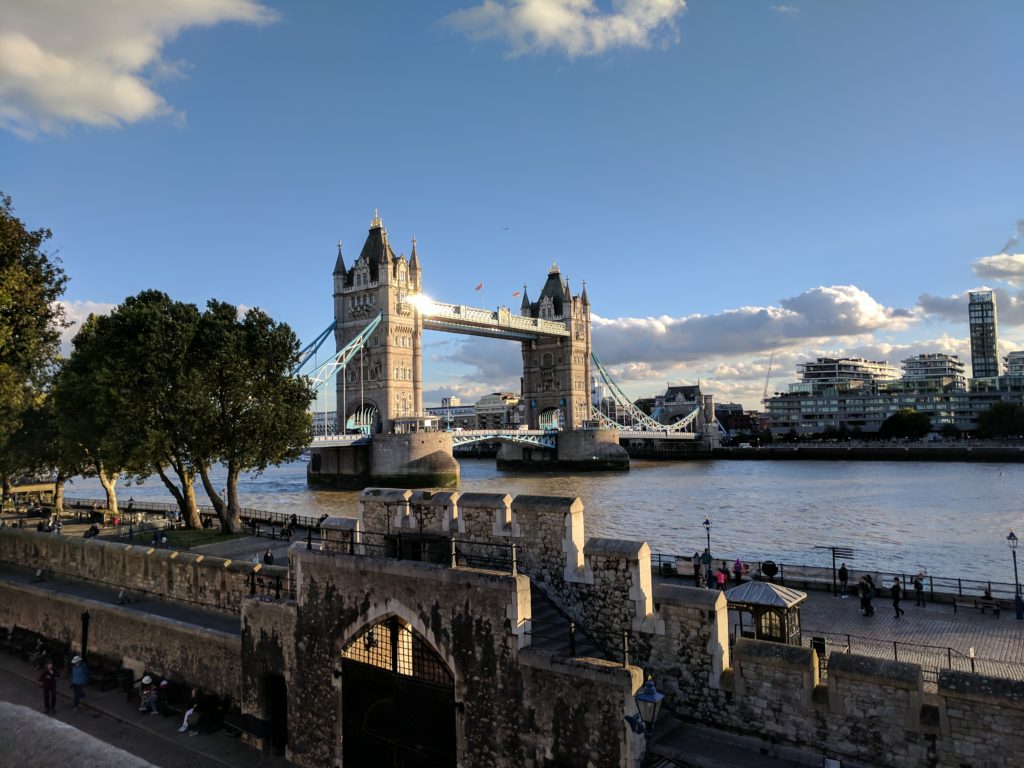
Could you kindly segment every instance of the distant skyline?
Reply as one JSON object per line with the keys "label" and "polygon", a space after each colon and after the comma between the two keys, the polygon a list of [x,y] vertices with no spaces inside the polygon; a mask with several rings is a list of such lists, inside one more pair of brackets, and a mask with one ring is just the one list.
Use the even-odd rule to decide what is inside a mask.
{"label": "distant skyline", "polygon": [[[758,408],[773,352],[769,391],[786,389],[800,361],[820,356],[859,356],[894,363],[919,352],[948,352],[970,363],[966,293],[986,286],[997,292],[1000,356],[1024,346],[1024,201],[1019,178],[1024,161],[1022,73],[1017,54],[1024,4],[1014,0],[956,3],[945,0],[772,2],[692,0],[526,0],[305,4],[235,0],[61,3],[52,0],[7,0],[0,9],[0,183],[29,227],[47,226],[71,280],[65,298],[76,321],[150,287],[201,305],[210,298],[263,308],[308,341],[331,321],[331,275],[339,239],[351,264],[378,208],[396,251],[408,251],[415,235],[428,295],[455,303],[518,306],[517,290],[538,291],[555,260],[577,293],[585,280],[594,311],[594,349],[631,396],[652,396],[671,384],[700,383],[718,399]],[[425,401],[455,393],[469,403],[490,391],[518,391],[522,357],[514,343],[429,333],[424,342]]]}

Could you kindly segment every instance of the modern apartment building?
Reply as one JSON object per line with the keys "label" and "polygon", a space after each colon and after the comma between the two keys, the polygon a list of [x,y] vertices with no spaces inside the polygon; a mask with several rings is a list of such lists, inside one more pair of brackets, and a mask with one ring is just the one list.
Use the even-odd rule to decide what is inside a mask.
{"label": "modern apartment building", "polygon": [[797,364],[801,381],[788,385],[791,394],[815,393],[839,389],[856,389],[881,381],[892,381],[899,378],[899,370],[885,361],[871,361],[859,358],[818,358],[814,361]]}
{"label": "modern apartment building", "polygon": [[939,353],[930,353],[913,356],[902,361],[903,373],[902,380],[906,382],[911,381],[942,388],[949,387],[960,389],[965,388],[967,382],[965,365],[958,356]]}
{"label": "modern apartment building", "polygon": [[995,296],[992,290],[969,292],[969,318],[971,351],[972,377],[976,379],[995,377],[999,376],[999,363],[997,333],[997,317]]}

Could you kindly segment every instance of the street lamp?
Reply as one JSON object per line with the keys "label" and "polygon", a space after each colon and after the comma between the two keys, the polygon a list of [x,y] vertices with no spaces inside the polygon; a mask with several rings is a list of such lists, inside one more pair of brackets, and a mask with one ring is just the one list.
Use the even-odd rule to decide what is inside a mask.
{"label": "street lamp", "polygon": [[1022,599],[1021,590],[1018,572],[1017,557],[1016,551],[1018,543],[1018,539],[1012,529],[1007,537],[1007,541],[1012,553],[1014,566],[1015,586],[1014,606],[1017,620],[1024,620],[1024,599]]}
{"label": "street lamp", "polygon": [[703,525],[706,531],[707,541],[707,546],[706,551],[708,560],[706,577],[707,581],[707,587],[711,589],[712,573],[712,567],[713,559],[711,558],[710,547],[710,533],[712,524],[708,516],[703,522]]}
{"label": "street lamp", "polygon": [[660,711],[664,695],[657,690],[653,680],[649,678],[634,697],[638,711],[638,715],[628,716],[625,719],[635,733],[642,733],[648,737],[653,734],[655,724]]}

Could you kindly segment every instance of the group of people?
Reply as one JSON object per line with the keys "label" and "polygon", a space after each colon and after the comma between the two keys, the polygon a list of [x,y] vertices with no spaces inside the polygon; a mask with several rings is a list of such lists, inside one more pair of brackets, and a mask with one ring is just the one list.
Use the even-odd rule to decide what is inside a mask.
{"label": "group of people", "polygon": [[[170,685],[169,680],[162,680],[158,685],[153,677],[147,674],[142,678],[140,686],[140,703],[139,712],[155,715],[159,714]],[[198,727],[202,718],[201,699],[198,689],[194,688],[191,691],[189,704],[185,711],[181,726],[178,728],[179,733],[189,732],[193,736],[198,734]]]}
{"label": "group of people", "polygon": [[720,561],[720,565],[717,570],[713,570],[713,561],[709,551],[706,547],[702,554],[695,551],[691,559],[693,570],[695,586],[699,588],[709,587],[713,584],[718,590],[725,591],[731,579],[738,586],[749,574],[749,565],[743,562],[740,558],[736,558],[731,569],[725,560]]}
{"label": "group of people", "polygon": [[[860,612],[866,616],[873,616],[875,612],[873,601],[879,590],[871,574],[863,574],[857,583],[857,594],[860,600]],[[895,576],[889,590],[894,612],[894,618],[901,618],[906,612],[900,605],[905,596],[905,591],[899,578]],[[915,595],[915,605],[919,607],[925,607],[924,592],[924,573],[920,572],[912,578],[912,585]],[[845,563],[842,563],[838,571],[838,576],[840,588],[840,596],[843,600],[848,598],[849,571]]]}
{"label": "group of people", "polygon": [[[50,658],[44,662],[38,681],[43,693],[45,714],[56,714],[56,702],[57,682],[59,674]],[[73,693],[73,710],[78,710],[81,700],[87,697],[83,689],[88,682],[88,668],[80,655],[75,655],[71,660],[70,683]]]}

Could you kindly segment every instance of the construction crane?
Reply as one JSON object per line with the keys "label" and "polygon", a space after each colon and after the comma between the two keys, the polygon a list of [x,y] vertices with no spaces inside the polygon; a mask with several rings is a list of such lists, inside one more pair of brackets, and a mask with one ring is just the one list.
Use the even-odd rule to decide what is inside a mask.
{"label": "construction crane", "polygon": [[774,354],[776,347],[773,347],[770,356],[768,368],[766,375],[762,399],[762,403],[768,399],[768,391],[770,382],[770,378],[773,362]]}

